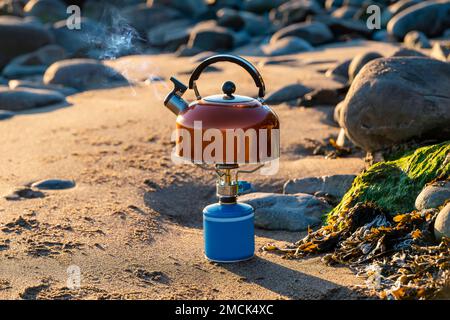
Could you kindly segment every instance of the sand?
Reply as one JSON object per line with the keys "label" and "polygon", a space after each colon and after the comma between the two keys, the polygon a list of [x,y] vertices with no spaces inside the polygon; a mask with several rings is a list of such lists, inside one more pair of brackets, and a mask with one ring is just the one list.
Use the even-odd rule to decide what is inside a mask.
{"label": "sand", "polygon": [[[171,87],[167,82],[144,83],[150,73],[168,79],[173,74],[186,83],[189,73],[197,63],[188,58],[177,58],[170,54],[125,57],[108,63],[123,72],[135,85],[90,91],[68,97],[68,105],[31,110],[0,123],[0,195],[6,194],[12,188],[46,178],[74,179],[78,185],[73,189],[45,192],[46,198],[15,201],[0,200],[0,299],[36,298],[125,299],[338,299],[368,298],[356,288],[364,282],[345,267],[328,267],[317,257],[291,261],[259,249],[271,241],[281,245],[300,239],[305,233],[256,230],[256,258],[246,262],[225,265],[208,262],[204,259],[202,250],[201,209],[215,200],[214,175],[190,165],[177,166],[169,159],[172,146],[170,139],[176,117],[163,107],[162,100]],[[244,178],[252,182],[258,191],[281,191],[283,183],[288,179],[331,174],[356,174],[364,168],[364,154],[360,152],[345,158],[331,159],[312,155],[308,149],[309,139],[320,141],[337,136],[339,129],[332,124],[333,106],[316,106],[312,108],[290,107],[284,104],[273,107],[281,122],[281,168],[276,176],[249,175]],[[264,65],[265,58],[249,58],[261,71],[269,92],[298,81],[313,88],[335,88],[343,85],[324,76],[323,70],[362,51],[379,50],[386,55],[396,49],[393,45],[370,42],[354,42],[342,47],[332,47],[286,57],[292,62],[276,65]],[[198,86],[204,95],[218,93],[224,80],[235,80],[239,94],[254,95],[256,91],[252,79],[235,65],[219,64],[222,71],[203,73]],[[81,289],[67,289],[67,267],[77,265],[81,272]]]}

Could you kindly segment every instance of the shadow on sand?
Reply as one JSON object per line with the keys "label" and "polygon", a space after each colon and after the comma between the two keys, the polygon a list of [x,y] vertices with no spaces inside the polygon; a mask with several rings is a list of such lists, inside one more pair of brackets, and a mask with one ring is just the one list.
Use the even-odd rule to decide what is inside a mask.
{"label": "shadow on sand", "polygon": [[294,299],[323,299],[327,300],[354,299],[368,299],[363,294],[351,289],[323,279],[300,272],[279,264],[270,261],[256,256],[250,260],[238,263],[228,264],[220,264],[221,267],[241,277],[242,281],[256,284],[278,294]]}

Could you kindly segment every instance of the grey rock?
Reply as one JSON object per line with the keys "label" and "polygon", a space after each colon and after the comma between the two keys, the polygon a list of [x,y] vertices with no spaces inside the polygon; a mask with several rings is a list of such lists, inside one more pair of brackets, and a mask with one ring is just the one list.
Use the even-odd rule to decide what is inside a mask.
{"label": "grey rock", "polygon": [[334,121],[341,126],[340,124],[341,114],[342,110],[344,106],[344,101],[338,103],[335,107],[334,111],[333,116]]}
{"label": "grey rock", "polygon": [[262,16],[249,12],[244,11],[240,11],[240,15],[245,22],[244,29],[242,29],[252,36],[260,36],[265,35],[271,32],[271,24],[269,20],[266,16]]}
{"label": "grey rock", "polygon": [[102,62],[90,59],[69,59],[59,61],[51,65],[46,71],[43,78],[44,84],[61,85],[77,89],[78,90],[84,90],[114,86],[126,84],[127,80],[122,75],[112,68],[103,64]]}
{"label": "grey rock", "polygon": [[304,193],[313,195],[317,193],[327,194],[337,199],[341,199],[350,188],[356,176],[348,174],[349,175],[343,174],[339,175],[333,175],[318,177],[312,177],[297,179],[288,180],[283,187],[283,194],[289,194]]}
{"label": "grey rock", "polygon": [[369,38],[373,31],[367,28],[366,23],[360,20],[341,19],[327,15],[319,15],[314,17],[314,21],[322,22],[327,25],[330,30],[331,30],[335,37],[344,36],[346,37],[355,35],[364,37]]}
{"label": "grey rock", "polygon": [[286,37],[275,41],[271,41],[269,44],[262,46],[262,51],[265,55],[270,56],[277,56],[297,53],[309,51],[313,50],[313,47],[306,41],[300,38],[294,37]]}
{"label": "grey rock", "polygon": [[25,199],[29,199],[42,198],[46,195],[42,192],[33,188],[27,187],[18,187],[13,190],[8,194],[4,196],[5,199],[9,201],[15,201]]}
{"label": "grey rock", "polygon": [[158,26],[151,29],[147,32],[147,36],[148,44],[155,47],[164,48],[172,51],[178,49],[182,45],[187,43],[189,39],[190,33],[192,28],[192,24],[191,20],[185,19],[180,19],[163,23]]}
{"label": "grey rock", "polygon": [[325,7],[327,10],[331,10],[337,8],[338,8],[344,5],[345,1],[346,0],[326,0],[325,3]]}
{"label": "grey rock", "polygon": [[0,110],[0,121],[2,120],[6,120],[11,118],[15,116],[15,113],[10,111],[4,110]]}
{"label": "grey rock", "polygon": [[26,16],[31,16],[39,18],[43,23],[51,22],[55,22],[64,19],[68,16],[66,12],[67,8],[66,4],[59,0],[31,0],[26,3],[24,8],[24,12]]}
{"label": "grey rock", "polygon": [[29,109],[43,107],[58,103],[64,102],[66,97],[58,92],[47,90],[41,90],[24,88],[20,88],[12,90],[4,87],[0,89],[0,109],[4,110],[15,111],[27,110]]}
{"label": "grey rock", "polygon": [[240,13],[239,11],[233,9],[227,8],[223,8],[218,11],[217,12],[217,24],[220,26],[230,28],[236,31],[243,29],[246,23],[243,17]]}
{"label": "grey rock", "polygon": [[194,56],[203,52],[203,51],[201,48],[191,47],[187,45],[182,45],[177,49],[176,54],[179,57],[190,57]]}
{"label": "grey rock", "polygon": [[301,231],[306,229],[310,226],[320,225],[322,217],[332,208],[327,203],[309,194],[302,194],[288,195],[269,193],[259,193],[252,193],[239,197],[240,201],[251,205],[255,210],[255,225],[260,228],[272,230],[278,230]]}
{"label": "grey rock", "polygon": [[37,74],[43,74],[49,65],[59,60],[65,59],[67,55],[66,51],[61,47],[57,45],[51,44],[52,45],[47,45],[33,52],[22,55],[15,58],[4,68],[3,73],[4,77],[13,78]]}
{"label": "grey rock", "polygon": [[320,105],[335,105],[344,99],[343,98],[339,89],[318,88],[306,94],[301,100],[301,105],[307,107],[315,106]]}
{"label": "grey rock", "polygon": [[345,128],[347,136],[357,145],[368,151],[376,151],[413,138],[420,139],[450,139],[450,109],[450,64],[433,59],[417,57],[390,57],[392,58],[377,59],[368,63],[360,72],[353,82],[344,101],[344,106],[341,112],[341,125]]}
{"label": "grey rock", "polygon": [[437,182],[423,188],[423,189],[417,197],[415,203],[416,209],[421,210],[435,208],[437,208],[442,205],[448,200],[450,200],[450,182]]}
{"label": "grey rock", "polygon": [[104,45],[106,30],[104,26],[88,18],[82,17],[80,23],[80,29],[69,29],[66,24],[66,20],[59,21],[54,23],[51,30],[57,44],[64,48],[68,52],[75,56],[90,56],[90,52],[93,52],[93,48],[102,48]]}
{"label": "grey rock", "polygon": [[23,8],[23,1],[21,0],[4,0],[0,2],[0,15],[6,15],[22,17],[24,15]]}
{"label": "grey rock", "polygon": [[159,5],[163,5],[172,8],[176,9],[188,16],[195,18],[199,17],[207,12],[207,6],[206,1],[202,0],[147,0],[147,6],[150,7]]}
{"label": "grey rock", "polygon": [[342,62],[333,67],[326,71],[325,76],[337,79],[338,80],[345,83],[348,82],[348,75],[349,71],[348,71],[350,64],[352,60],[350,59]]}
{"label": "grey rock", "polygon": [[398,13],[391,19],[387,25],[387,29],[390,34],[402,40],[408,32],[415,30],[424,32],[428,36],[436,36],[443,32],[450,24],[450,1],[426,1],[414,5]]}
{"label": "grey rock", "polygon": [[24,80],[10,80],[8,85],[10,89],[23,88],[38,89],[49,90],[59,92],[65,96],[72,95],[78,92],[78,90],[69,87],[65,87],[61,85],[53,85],[47,84],[47,85],[41,82],[36,81]]}
{"label": "grey rock", "polygon": [[439,240],[443,238],[441,237],[445,237],[450,238],[450,203],[449,203],[443,208],[442,208],[437,217],[434,224],[434,231],[435,237]]}
{"label": "grey rock", "polygon": [[342,128],[341,128],[338,135],[336,139],[336,145],[340,147],[347,148],[351,148],[353,145],[346,135],[345,132],[346,131]]}
{"label": "grey rock", "polygon": [[385,42],[396,42],[396,39],[389,34],[386,29],[381,29],[383,30],[378,30],[373,33],[372,36],[372,40],[376,41]]}
{"label": "grey rock", "polygon": [[243,10],[258,13],[263,13],[271,10],[272,9],[276,8],[282,4],[285,0],[245,0],[243,4]]}
{"label": "grey rock", "polygon": [[401,0],[392,4],[385,9],[381,11],[381,24],[384,28],[392,18],[393,17],[400,12],[412,6],[421,2],[423,1],[421,0]]}
{"label": "grey rock", "polygon": [[75,183],[73,180],[55,179],[46,179],[48,180],[44,180],[36,182],[31,185],[32,188],[34,188],[42,190],[61,190],[73,188],[75,187]]}
{"label": "grey rock", "polygon": [[312,89],[300,84],[296,83],[297,84],[292,84],[284,87],[268,95],[264,102],[270,105],[276,105],[285,102],[297,99],[304,96],[307,93],[312,91]]}
{"label": "grey rock", "polygon": [[450,61],[450,43],[446,46],[442,43],[436,43],[438,42],[434,43],[434,44],[430,54],[433,58],[446,62],[446,61]]}
{"label": "grey rock", "polygon": [[417,31],[410,31],[405,35],[404,39],[404,43],[406,47],[414,49],[427,48],[431,48],[431,45],[427,37],[423,32]]}
{"label": "grey rock", "polygon": [[251,41],[251,37],[246,31],[242,30],[238,32],[235,32],[233,35],[233,44],[235,47],[239,47],[240,46],[245,45]]}
{"label": "grey rock", "polygon": [[401,48],[397,50],[392,54],[392,57],[427,57],[426,55],[416,50],[404,48]]}
{"label": "grey rock", "polygon": [[1,45],[0,52],[0,68],[2,68],[13,58],[20,55],[34,51],[43,46],[52,42],[53,40],[52,36],[48,30],[41,24],[29,21],[30,20],[9,16],[0,16],[0,41]]}
{"label": "grey rock", "polygon": [[325,24],[318,22],[303,22],[290,25],[281,29],[274,34],[271,39],[271,42],[275,42],[285,37],[297,37],[302,39],[308,42],[313,45],[317,45],[325,43],[330,41],[333,39],[333,35],[329,28]]}
{"label": "grey rock", "polygon": [[445,39],[450,39],[450,28],[448,29],[446,29],[443,34],[442,37]]}
{"label": "grey rock", "polygon": [[182,14],[177,10],[160,4],[156,4],[149,6],[144,3],[144,4],[133,5],[122,9],[121,14],[126,21],[133,27],[141,33],[144,34],[150,29],[159,25],[163,23],[177,19],[182,18]]}
{"label": "grey rock", "polygon": [[305,21],[308,15],[314,15],[319,14],[324,12],[322,8],[317,1],[313,0],[291,0],[287,1],[270,12],[269,16],[274,25],[281,26],[285,26],[290,25],[294,23],[301,22]]}
{"label": "grey rock", "polygon": [[331,15],[336,18],[345,19],[353,19],[356,14],[358,13],[359,9],[359,8],[351,6],[346,6],[348,5],[344,6],[343,6],[333,11]]}
{"label": "grey rock", "polygon": [[368,62],[378,58],[382,58],[382,55],[376,52],[370,52],[366,53],[363,53],[358,55],[353,58],[349,66],[348,71],[348,76],[350,83],[354,80],[356,76],[359,72]]}
{"label": "grey rock", "polygon": [[206,21],[196,25],[192,30],[189,40],[188,47],[194,47],[199,48],[203,50],[208,50],[212,51],[217,50],[229,50],[233,48],[234,44],[234,37],[232,32],[225,28],[216,25],[215,21]]}

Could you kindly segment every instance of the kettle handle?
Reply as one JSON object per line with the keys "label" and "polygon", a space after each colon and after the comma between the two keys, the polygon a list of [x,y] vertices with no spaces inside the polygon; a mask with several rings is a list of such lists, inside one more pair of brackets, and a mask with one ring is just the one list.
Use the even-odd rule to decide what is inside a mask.
{"label": "kettle handle", "polygon": [[225,61],[230,62],[237,64],[245,69],[252,77],[257,87],[259,88],[258,97],[263,98],[265,94],[265,85],[261,75],[258,71],[250,62],[243,58],[238,56],[227,54],[218,54],[210,57],[206,59],[198,65],[191,75],[189,82],[189,89],[194,89],[197,99],[202,99],[199,93],[195,82],[199,79],[200,75],[205,68],[213,63]]}

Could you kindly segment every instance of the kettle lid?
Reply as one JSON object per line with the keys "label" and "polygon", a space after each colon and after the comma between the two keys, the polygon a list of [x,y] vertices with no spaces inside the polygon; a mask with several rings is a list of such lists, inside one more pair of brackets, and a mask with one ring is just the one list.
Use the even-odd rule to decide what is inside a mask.
{"label": "kettle lid", "polygon": [[236,95],[232,94],[236,91],[236,87],[235,84],[231,81],[226,81],[222,86],[222,88],[223,94],[212,95],[207,97],[203,98],[204,101],[216,103],[222,103],[239,104],[251,102],[255,100],[254,98],[240,95]]}

